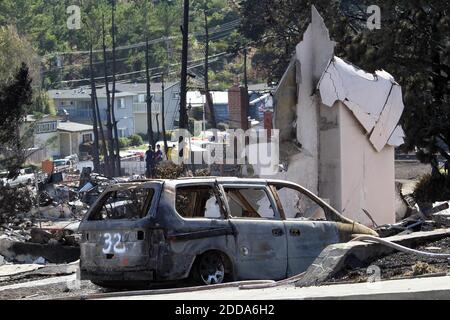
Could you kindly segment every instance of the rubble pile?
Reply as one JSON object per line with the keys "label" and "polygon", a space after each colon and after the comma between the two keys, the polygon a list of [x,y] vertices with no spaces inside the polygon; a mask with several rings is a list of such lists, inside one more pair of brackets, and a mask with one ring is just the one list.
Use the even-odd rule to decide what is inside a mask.
{"label": "rubble pile", "polygon": [[[369,261],[349,263],[345,269],[328,280],[328,282],[334,283],[359,282],[367,282],[371,275],[368,271],[368,266],[376,266],[382,271],[380,275],[382,280],[385,280],[408,277],[414,277],[427,275],[440,274],[448,274],[450,265],[445,259],[441,259],[430,257],[420,257],[402,252],[396,252],[373,261]],[[450,253],[450,238],[447,237],[436,241],[422,243],[414,249],[436,253]]]}
{"label": "rubble pile", "polygon": [[75,246],[79,246],[80,236],[72,230],[66,229],[45,229],[33,228],[30,232],[30,237],[29,242],[34,243],[41,244],[60,245]]}
{"label": "rubble pile", "polygon": [[419,231],[431,231],[440,228],[446,228],[450,227],[450,201],[445,201],[425,204],[417,202],[413,193],[404,194],[401,189],[403,188],[397,186],[400,199],[404,204],[406,208],[401,219],[398,219],[396,223],[392,224],[377,226],[375,229],[381,237],[387,237],[399,234],[401,235]]}

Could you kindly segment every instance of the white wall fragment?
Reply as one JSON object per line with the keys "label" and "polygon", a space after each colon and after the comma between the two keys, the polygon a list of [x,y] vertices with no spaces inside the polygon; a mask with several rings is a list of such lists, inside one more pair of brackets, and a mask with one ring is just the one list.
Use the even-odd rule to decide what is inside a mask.
{"label": "white wall fragment", "polygon": [[397,147],[401,146],[404,142],[404,140],[405,134],[403,129],[399,124],[395,129],[388,141],[388,143],[390,146]]}
{"label": "white wall fragment", "polygon": [[[400,86],[395,82],[393,77],[385,71],[376,71],[375,74],[368,73],[352,65],[337,57],[333,57],[331,60],[318,85],[322,101],[327,106],[332,107],[336,101],[341,101],[349,108],[367,132],[371,134],[370,141],[378,152],[385,146],[397,125],[404,108]],[[400,135],[396,138],[400,139]]]}
{"label": "white wall fragment", "polygon": [[333,55],[335,44],[330,38],[324,22],[314,7],[312,7],[312,21],[304,35],[302,41],[297,45],[295,54],[274,95],[274,128],[279,129],[282,143],[280,149],[285,158],[287,166],[285,171],[277,173],[276,178],[288,180],[301,184],[323,198],[330,199],[331,205],[348,217],[368,225],[372,223],[364,213],[363,209],[371,213],[377,224],[395,223],[395,188],[394,147],[403,144],[404,132],[398,123],[404,108],[400,86],[396,83],[392,75],[382,70],[374,73],[368,73]]}
{"label": "white wall fragment", "polygon": [[397,126],[403,111],[402,92],[401,87],[397,85],[393,85],[393,87],[378,121],[370,137],[370,140],[377,151],[380,152],[384,147],[387,143],[392,134]]}

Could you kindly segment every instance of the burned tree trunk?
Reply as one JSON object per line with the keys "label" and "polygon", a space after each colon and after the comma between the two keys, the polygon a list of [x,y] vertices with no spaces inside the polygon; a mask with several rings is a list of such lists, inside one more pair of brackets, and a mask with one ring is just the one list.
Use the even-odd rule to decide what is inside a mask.
{"label": "burned tree trunk", "polygon": [[91,41],[90,48],[90,68],[91,90],[91,105],[93,120],[94,146],[93,144],[93,161],[94,171],[98,173],[100,170],[99,144],[98,120],[96,108],[96,97],[94,93],[95,91],[95,86],[93,66],[93,47]]}
{"label": "burned tree trunk", "polygon": [[118,130],[118,121],[116,121],[115,110],[115,103],[116,81],[116,33],[115,16],[116,4],[115,0],[112,0],[112,25],[111,29],[112,33],[112,88],[111,113],[111,121],[113,125],[114,137],[115,137],[114,142],[114,148],[116,153],[114,159],[115,164],[114,167],[114,172],[115,176],[121,176],[121,169],[120,148]]}
{"label": "burned tree trunk", "polygon": [[157,141],[161,140],[160,139],[161,134],[160,125],[159,119],[160,113],[158,113],[160,112],[156,113],[156,117],[157,133]]}
{"label": "burned tree trunk", "polygon": [[95,85],[94,87],[94,93],[93,91],[95,102],[95,106],[98,122],[99,135],[101,139],[101,149],[104,161],[104,165],[102,170],[102,174],[105,174],[106,168],[106,160],[108,157],[107,145],[103,126],[102,119],[99,107],[97,94]]}
{"label": "burned tree trunk", "polygon": [[105,20],[103,12],[102,15],[102,35],[103,55],[104,69],[105,87],[107,99],[107,125],[106,123],[108,140],[107,142],[108,146],[109,154],[105,163],[107,169],[105,174],[112,177],[115,173],[114,148],[113,126],[111,114],[111,98],[109,86],[107,61],[106,48],[106,41]]}

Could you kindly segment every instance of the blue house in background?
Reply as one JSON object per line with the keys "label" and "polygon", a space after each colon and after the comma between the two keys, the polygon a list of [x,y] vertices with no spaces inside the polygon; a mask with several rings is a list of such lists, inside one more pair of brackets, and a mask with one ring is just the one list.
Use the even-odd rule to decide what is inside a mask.
{"label": "blue house in background", "polygon": [[[273,106],[273,102],[271,93],[275,90],[275,86],[269,86],[266,84],[253,84],[248,86],[249,94],[249,100],[250,104],[249,109],[249,114],[250,118],[262,121],[264,117],[264,110],[271,109]],[[217,123],[229,123],[228,95],[228,91],[211,91]],[[205,104],[205,96],[199,91],[189,91],[187,94],[187,104],[192,108],[199,108],[203,109]]]}
{"label": "blue house in background", "polygon": [[249,116],[253,119],[259,120],[260,121],[264,119],[263,110],[273,108],[273,102],[271,94],[277,88],[274,86],[270,86],[266,84],[252,84],[248,86],[250,107],[249,105]]}
{"label": "blue house in background", "polygon": [[[118,122],[119,137],[127,137],[136,133],[147,133],[147,116],[146,93],[146,84],[136,83],[125,84],[123,83],[117,83],[115,97],[115,115]],[[91,92],[90,88],[81,87],[71,90],[49,90],[49,95],[54,102],[58,112],[68,112],[68,120],[75,122],[92,125],[93,119],[91,101]],[[179,82],[165,83],[165,119],[166,130],[173,130],[178,119],[179,112],[180,90],[180,86]],[[159,124],[161,130],[162,116],[162,83],[151,83],[153,129],[156,133]],[[102,123],[105,124],[107,117],[107,97],[105,87],[97,89],[97,94]]]}

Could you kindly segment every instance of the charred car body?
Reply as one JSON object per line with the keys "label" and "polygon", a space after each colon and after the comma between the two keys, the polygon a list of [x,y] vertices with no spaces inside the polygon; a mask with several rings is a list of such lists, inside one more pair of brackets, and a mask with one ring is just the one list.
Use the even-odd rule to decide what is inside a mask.
{"label": "charred car body", "polygon": [[81,252],[81,278],[103,285],[132,282],[158,282],[191,278],[202,284],[214,284],[230,280],[281,279],[304,272],[325,247],[331,244],[348,241],[356,234],[376,234],[373,230],[347,219],[319,198],[299,185],[283,181],[255,179],[221,178],[191,178],[174,180],[157,180],[113,185],[107,188],[91,208],[80,225],[82,235]]}

